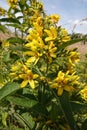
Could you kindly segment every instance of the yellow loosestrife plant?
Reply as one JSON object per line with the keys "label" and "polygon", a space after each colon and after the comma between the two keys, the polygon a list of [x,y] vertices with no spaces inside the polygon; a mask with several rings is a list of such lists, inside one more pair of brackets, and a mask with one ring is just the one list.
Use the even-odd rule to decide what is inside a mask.
{"label": "yellow loosestrife plant", "polygon": [[[85,124],[86,120],[86,116],[85,115],[85,120],[83,120],[84,114],[86,115],[86,109],[87,105],[82,100],[84,97],[87,100],[86,88],[85,90],[81,90],[84,84],[80,82],[79,77],[76,72],[75,67],[78,63],[80,59],[77,51],[68,49],[68,46],[77,42],[81,40],[72,40],[66,29],[59,26],[58,21],[59,23],[60,17],[57,13],[50,16],[47,15],[44,10],[43,4],[37,0],[8,0],[9,8],[7,12],[1,9],[0,7],[0,15],[4,16],[5,12],[6,12],[6,16],[0,19],[1,23],[5,22],[7,26],[14,27],[14,36],[9,38],[4,42],[4,38],[0,47],[0,62],[1,60],[0,69],[1,73],[0,74],[0,103],[1,105],[0,110],[0,114],[4,118],[0,118],[1,125],[1,129],[7,129],[11,128],[23,130],[78,130],[82,130],[82,128],[87,128]],[[80,113],[80,109],[84,109],[84,111]],[[6,116],[2,113],[6,112]]]}

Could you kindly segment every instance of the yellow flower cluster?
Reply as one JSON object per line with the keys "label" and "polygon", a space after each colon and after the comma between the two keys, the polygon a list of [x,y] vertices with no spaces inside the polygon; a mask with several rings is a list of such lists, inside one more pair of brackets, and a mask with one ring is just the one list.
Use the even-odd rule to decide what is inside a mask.
{"label": "yellow flower cluster", "polygon": [[58,23],[59,19],[60,21],[60,16],[56,14],[54,14],[50,16],[52,21],[54,22],[52,23]]}
{"label": "yellow flower cluster", "polygon": [[[32,26],[38,23],[40,28],[41,24],[41,16],[42,16],[44,11],[43,10],[43,4],[40,2],[38,2],[33,0],[31,1],[30,2],[31,6],[30,7],[25,9],[24,11],[24,15],[26,15],[26,18],[31,26]],[[40,25],[39,23],[40,21]]]}
{"label": "yellow flower cluster", "polygon": [[6,12],[6,10],[0,7],[0,16],[5,16]]}
{"label": "yellow flower cluster", "polygon": [[[38,63],[36,62],[40,59],[39,58],[43,56],[44,57],[47,59],[47,62],[51,63],[53,58],[56,58],[57,56],[57,52],[59,44],[57,42],[65,42],[70,40],[70,35],[69,37],[67,31],[63,30],[65,29],[61,29],[60,32],[62,33],[58,34],[58,28],[55,26],[53,25],[55,24],[59,21],[60,17],[59,15],[55,14],[51,16],[45,16],[45,17],[37,15],[37,17],[34,16],[35,19],[33,19],[32,27],[29,31],[29,35],[26,37],[27,43],[25,46],[29,49],[29,53],[28,51],[23,54],[30,56],[29,57],[27,61],[27,63],[33,62]],[[64,37],[66,39],[63,41]],[[61,36],[63,37],[61,40]]]}
{"label": "yellow flower cluster", "polygon": [[17,6],[17,4],[18,0],[7,0],[8,4],[9,2],[10,7],[14,8],[14,10]]}
{"label": "yellow flower cluster", "polygon": [[62,42],[66,42],[70,40],[71,39],[69,35],[68,34],[67,30],[63,28],[62,27],[60,34],[61,32],[61,40]]}
{"label": "yellow flower cluster", "polygon": [[38,0],[34,0],[30,1],[31,5],[31,6],[36,7],[36,9],[40,10],[38,11],[43,11],[43,4],[42,3],[37,1]]}
{"label": "yellow flower cluster", "polygon": [[[24,53],[25,55],[26,53],[29,57],[27,62],[36,61],[34,62],[38,61],[41,56],[46,57],[50,63],[52,60],[52,58],[56,58],[56,54],[57,48],[52,40],[56,39],[54,38],[55,36],[52,36],[52,34],[51,35],[50,37],[52,38],[47,37],[49,38],[45,38],[45,41],[41,38],[44,36],[40,34],[43,34],[41,33],[42,29],[42,27],[40,33],[39,31],[39,25],[38,28],[33,30],[30,30],[29,35],[26,39],[28,40],[28,42],[25,46],[30,49],[29,50],[29,51]],[[51,33],[49,30],[47,30],[45,30],[43,31],[47,33],[47,31],[48,31],[49,34],[50,32]],[[47,41],[45,42],[49,41],[49,43],[47,44],[44,42]],[[54,30],[55,28],[54,27],[50,28]],[[55,35],[55,31],[54,34]],[[47,39],[49,40],[46,40]],[[32,59],[34,60],[31,60]]]}
{"label": "yellow flower cluster", "polygon": [[69,56],[68,71],[71,73],[73,73],[74,70],[72,69],[76,67],[75,66],[80,60],[80,53],[75,51],[70,51]]}
{"label": "yellow flower cluster", "polygon": [[3,48],[7,48],[11,45],[10,44],[7,40],[7,42],[3,42],[2,47]]}
{"label": "yellow flower cluster", "polygon": [[12,64],[11,71],[10,75],[13,81],[15,80],[22,79],[21,86],[22,88],[26,86],[27,86],[28,82],[30,86],[33,90],[35,87],[35,79],[38,78],[38,75],[33,73],[31,69],[29,69],[26,65],[19,63],[21,62],[16,62],[13,66]]}
{"label": "yellow flower cluster", "polygon": [[69,75],[69,72],[64,73],[61,71],[59,71],[57,76],[51,84],[51,87],[56,89],[59,91],[57,92],[60,97],[62,95],[64,90],[70,93],[71,93],[74,88],[74,85],[78,84],[78,81],[79,77],[73,73],[72,75]]}
{"label": "yellow flower cluster", "polygon": [[71,51],[70,54],[69,62],[73,65],[74,61],[76,63],[80,61],[80,53],[75,51]]}
{"label": "yellow flower cluster", "polygon": [[[64,74],[62,71],[57,70],[57,72],[59,71],[58,75],[54,78],[56,79],[52,79],[46,76],[50,73],[49,70],[49,65],[52,69],[52,65],[50,64],[55,64],[54,67],[54,68],[58,68],[54,61],[58,58],[59,48],[62,44],[65,44],[65,42],[70,41],[70,36],[69,36],[67,31],[63,28],[58,26],[57,24],[60,19],[60,16],[56,14],[54,14],[50,16],[43,14],[43,7],[41,3],[40,2],[36,2],[36,0],[34,0],[30,2],[32,6],[26,11],[30,11],[30,16],[29,18],[31,27],[28,32],[29,33],[26,38],[26,42],[24,45],[24,46],[26,49],[27,50],[23,51],[22,56],[24,56],[24,61],[22,62],[16,61],[12,66],[10,72],[11,70],[10,76],[13,77],[13,81],[21,79],[21,87],[26,87],[28,84],[32,87],[30,88],[35,88],[35,84],[39,83],[38,82],[38,79],[42,81],[41,76],[45,78],[43,79],[46,79],[49,85],[51,85],[51,87],[57,89],[59,97],[61,95],[62,95],[64,90],[69,92],[70,94],[74,88],[74,84],[78,83],[78,77],[74,72],[70,73],[71,66],[74,66],[74,63],[78,56],[75,52],[71,52],[69,56],[68,56],[70,67],[68,65],[68,71],[67,73],[67,68]],[[40,62],[41,65],[39,69],[40,73],[44,73],[40,75],[32,72],[31,66],[33,65],[38,66],[39,62]],[[14,3],[17,4],[18,0],[9,0],[9,3],[12,4]],[[60,54],[60,57],[62,57],[62,54]],[[28,16],[28,12],[26,12],[26,13]],[[56,73],[55,70],[54,73]]]}
{"label": "yellow flower cluster", "polygon": [[46,42],[54,40],[57,38],[57,31],[55,27],[51,26],[50,29],[45,29],[44,32],[46,32],[47,36],[45,39]]}

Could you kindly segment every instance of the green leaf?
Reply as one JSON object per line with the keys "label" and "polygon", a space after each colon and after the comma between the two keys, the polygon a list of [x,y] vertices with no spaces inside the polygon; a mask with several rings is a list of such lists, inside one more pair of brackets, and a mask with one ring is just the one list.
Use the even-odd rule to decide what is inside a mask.
{"label": "green leaf", "polygon": [[18,16],[17,19],[22,19],[24,17],[22,16]]}
{"label": "green leaf", "polygon": [[81,129],[82,130],[86,130],[87,128],[87,118],[83,123]]}
{"label": "green leaf", "polygon": [[86,104],[84,103],[77,102],[75,101],[71,101],[70,103],[72,107],[73,111],[77,111],[81,112],[81,109],[87,109],[87,102]]}
{"label": "green leaf", "polygon": [[[24,120],[30,125],[28,126],[32,126],[30,127],[33,128],[35,123],[32,116],[31,116],[29,112],[24,112],[26,113],[22,113],[21,115]],[[34,129],[32,129],[32,130],[33,130]]]}
{"label": "green leaf", "polygon": [[20,8],[23,14],[24,7],[26,6],[26,1],[24,0],[20,0],[19,5]]}
{"label": "green leaf", "polygon": [[57,102],[52,102],[51,105],[52,107],[50,111],[50,116],[51,120],[55,121],[58,117],[58,116],[62,116],[63,114],[61,109],[59,105],[60,104],[55,103]]}
{"label": "green leaf", "polygon": [[68,92],[64,91],[66,92],[63,92],[62,96],[59,96],[59,100],[61,108],[64,114],[65,118],[71,129],[72,130],[77,130],[77,126],[75,121],[73,117],[73,114],[72,110],[69,99],[69,95]]}
{"label": "green leaf", "polygon": [[[10,126],[10,130],[24,130],[24,128],[18,128],[18,126],[13,125],[12,123]],[[6,130],[9,130],[9,128],[6,128]],[[27,129],[26,128],[26,130],[27,130]]]}
{"label": "green leaf", "polygon": [[2,73],[0,73],[0,83],[2,83],[4,81]]}
{"label": "green leaf", "polygon": [[36,100],[24,97],[25,96],[20,97],[16,97],[11,96],[7,97],[7,100],[17,105],[28,108],[31,108],[38,103]]}
{"label": "green leaf", "polygon": [[[11,46],[11,50],[12,50],[15,51],[13,50],[20,51],[25,51],[29,50],[24,47],[25,46],[19,45],[14,45],[16,46]],[[11,56],[12,56],[12,55],[11,54]],[[15,57],[14,56],[14,58],[15,58]]]}
{"label": "green leaf", "polygon": [[6,112],[2,112],[2,123],[6,128],[7,124],[6,120],[8,116],[8,113]]}
{"label": "green leaf", "polygon": [[9,41],[11,43],[24,43],[24,40],[18,37],[11,37],[6,40]]}
{"label": "green leaf", "polygon": [[26,2],[25,0],[20,0],[20,4],[21,6],[25,6]]}
{"label": "green leaf", "polygon": [[[20,123],[25,124],[27,125],[28,129],[28,130],[32,130],[30,122],[26,120],[23,116],[18,113],[14,113],[14,116]],[[25,129],[27,130],[26,127]]]}
{"label": "green leaf", "polygon": [[3,55],[3,61],[6,62],[10,61],[10,51],[9,51],[4,54]]}
{"label": "green leaf", "polygon": [[5,26],[0,24],[0,32],[1,30],[4,34],[6,31],[6,27]]}
{"label": "green leaf", "polygon": [[22,28],[21,24],[15,23],[9,23],[11,24],[7,24],[5,25],[9,26],[21,29]]}
{"label": "green leaf", "polygon": [[83,38],[79,38],[81,39],[74,39],[64,43],[61,45],[60,45],[58,49],[61,50],[67,47],[68,46],[73,45],[71,44],[76,44],[78,42],[82,41],[87,40],[87,39]]}
{"label": "green leaf", "polygon": [[45,106],[39,103],[38,103],[33,107],[31,108],[33,109],[31,109],[33,113],[32,112],[33,116],[41,115],[42,117],[46,117],[48,114],[48,112]]}
{"label": "green leaf", "polygon": [[20,89],[20,85],[18,83],[12,82],[14,83],[9,83],[5,85],[1,90],[0,88],[0,100],[1,100],[7,96],[11,94],[17,90]]}
{"label": "green leaf", "polygon": [[7,22],[12,23],[10,22],[14,23],[18,23],[21,24],[17,19],[11,18],[2,18],[1,17],[0,22]]}

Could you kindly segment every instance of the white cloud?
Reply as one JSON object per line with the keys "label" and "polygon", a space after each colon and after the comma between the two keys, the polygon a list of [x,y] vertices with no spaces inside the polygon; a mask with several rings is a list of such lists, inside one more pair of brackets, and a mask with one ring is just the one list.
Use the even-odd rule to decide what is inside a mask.
{"label": "white cloud", "polygon": [[67,24],[64,24],[64,26],[68,31],[70,33],[74,33],[72,32],[78,33],[87,34],[87,21],[82,21],[78,19],[74,20],[71,19],[67,21]]}
{"label": "white cloud", "polygon": [[81,20],[80,25],[87,25],[87,21],[82,21]]}
{"label": "white cloud", "polygon": [[55,9],[57,7],[53,5],[49,7],[53,8],[51,9]]}
{"label": "white cloud", "polygon": [[87,21],[82,21],[76,20],[72,22],[74,23],[73,26],[73,31],[77,33],[80,33],[87,34]]}
{"label": "white cloud", "polygon": [[73,20],[73,24],[77,24],[75,25],[79,24],[79,20],[78,19],[74,21]]}
{"label": "white cloud", "polygon": [[73,21],[73,19],[72,21],[71,19],[67,21],[67,24],[76,25],[80,23],[80,20],[77,19]]}

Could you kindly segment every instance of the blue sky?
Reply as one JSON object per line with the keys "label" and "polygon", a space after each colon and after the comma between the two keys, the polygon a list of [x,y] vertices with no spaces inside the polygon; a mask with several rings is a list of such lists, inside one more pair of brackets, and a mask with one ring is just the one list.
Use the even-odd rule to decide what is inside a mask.
{"label": "blue sky", "polygon": [[[48,15],[53,14],[59,14],[61,17],[61,21],[60,19],[59,25],[62,25],[64,27],[71,33],[73,29],[74,25],[76,25],[76,28],[74,30],[75,32],[87,34],[87,20],[83,21],[83,19],[87,18],[87,0],[38,0],[43,2],[45,11]],[[0,5],[1,7],[8,8],[7,2],[6,1],[8,0],[0,0]]]}

